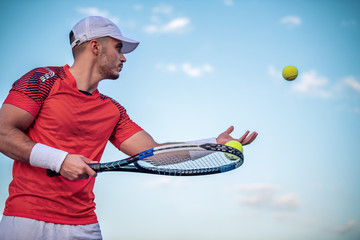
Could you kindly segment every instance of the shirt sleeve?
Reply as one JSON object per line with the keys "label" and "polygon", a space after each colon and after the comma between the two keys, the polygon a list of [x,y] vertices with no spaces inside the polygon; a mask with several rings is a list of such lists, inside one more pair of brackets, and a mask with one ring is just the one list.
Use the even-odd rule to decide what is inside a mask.
{"label": "shirt sleeve", "polygon": [[118,105],[118,107],[120,111],[120,117],[118,122],[110,138],[110,142],[117,148],[119,149],[121,143],[136,133],[142,130],[142,128],[130,119],[130,118],[126,111],[122,106]]}
{"label": "shirt sleeve", "polygon": [[36,117],[38,113],[43,105],[45,100],[49,94],[54,83],[56,79],[54,72],[48,68],[38,68],[29,72],[16,81],[13,84],[7,97],[3,103],[14,105],[27,111]]}

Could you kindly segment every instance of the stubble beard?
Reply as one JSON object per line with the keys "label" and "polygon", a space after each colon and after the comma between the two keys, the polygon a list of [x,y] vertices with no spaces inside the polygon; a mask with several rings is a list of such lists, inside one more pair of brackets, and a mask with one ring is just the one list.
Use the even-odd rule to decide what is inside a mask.
{"label": "stubble beard", "polygon": [[98,65],[98,71],[100,75],[101,75],[103,79],[108,79],[115,80],[119,78],[119,75],[118,66],[112,63],[115,61],[111,61],[107,55],[106,49],[104,49],[99,58]]}

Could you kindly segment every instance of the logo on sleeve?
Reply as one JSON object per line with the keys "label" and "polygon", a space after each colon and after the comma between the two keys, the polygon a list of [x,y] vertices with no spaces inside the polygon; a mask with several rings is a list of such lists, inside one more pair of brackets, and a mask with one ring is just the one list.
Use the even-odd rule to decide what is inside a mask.
{"label": "logo on sleeve", "polygon": [[40,80],[43,82],[44,82],[55,75],[55,74],[51,69],[47,68],[44,68],[49,72],[47,73],[46,73],[42,76],[40,76]]}

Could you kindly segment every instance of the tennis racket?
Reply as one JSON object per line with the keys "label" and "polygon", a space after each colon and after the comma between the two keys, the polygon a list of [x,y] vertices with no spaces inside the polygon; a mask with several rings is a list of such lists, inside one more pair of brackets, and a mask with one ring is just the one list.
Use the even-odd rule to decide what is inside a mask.
{"label": "tennis racket", "polygon": [[[232,147],[219,144],[209,144],[174,144],[162,146],[150,149],[128,158],[121,160],[105,163],[88,164],[90,167],[97,172],[115,171],[138,172],[143,173],[158,174],[176,176],[186,176],[203,175],[221,173],[236,169],[243,164],[244,158],[241,151]],[[60,174],[50,170],[47,170],[47,175],[51,177],[54,176],[59,176]]]}

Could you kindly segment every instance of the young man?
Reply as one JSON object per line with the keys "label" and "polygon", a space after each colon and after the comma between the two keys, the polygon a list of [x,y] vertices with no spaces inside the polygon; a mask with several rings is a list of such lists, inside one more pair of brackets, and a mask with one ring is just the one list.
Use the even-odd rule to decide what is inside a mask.
{"label": "young man", "polygon": [[[110,141],[122,152],[131,155],[159,145],[148,133],[130,119],[125,109],[113,99],[101,94],[97,89],[99,82],[104,79],[117,79],[126,59],[123,55],[134,50],[140,43],[123,36],[115,24],[103,17],[88,17],[77,23],[69,34],[74,58],[73,66],[36,68],[29,72],[14,83],[10,92],[0,110],[0,151],[14,160],[13,171],[13,179],[9,187],[9,193],[0,227],[0,239],[101,239],[101,231],[94,211],[95,207],[93,190],[96,174],[87,164],[99,162],[108,141]],[[235,140],[229,135],[233,130],[232,126],[216,138],[202,141],[224,144],[230,140]],[[234,139],[245,145],[250,144],[257,136],[256,131],[251,134],[247,131],[240,139]],[[49,178],[46,174],[46,168],[61,173],[59,177]]]}

